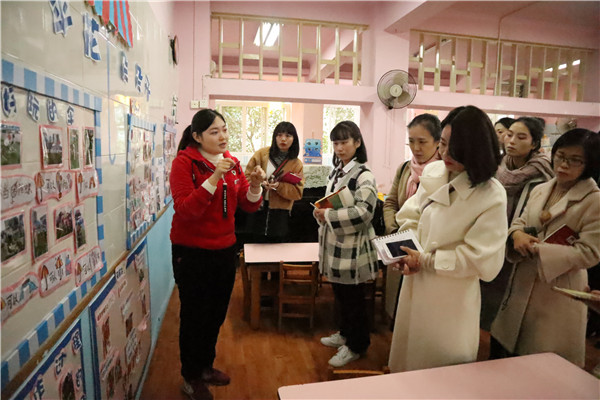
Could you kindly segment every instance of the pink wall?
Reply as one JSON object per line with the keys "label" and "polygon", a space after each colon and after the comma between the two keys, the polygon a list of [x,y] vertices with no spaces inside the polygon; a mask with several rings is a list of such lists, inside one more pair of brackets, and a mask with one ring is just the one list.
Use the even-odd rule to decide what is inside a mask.
{"label": "pink wall", "polygon": [[306,19],[325,21],[348,22],[360,24],[370,24],[373,18],[374,2],[362,1],[244,1],[240,2],[218,1],[213,1],[211,4],[211,11],[216,12],[223,12],[239,14]]}
{"label": "pink wall", "polygon": [[[305,137],[311,137],[313,129],[321,126],[321,114],[313,109],[322,111],[321,104],[361,104],[361,127],[369,153],[369,163],[375,173],[380,189],[385,192],[390,187],[396,168],[405,159],[405,140],[407,120],[407,109],[389,110],[377,99],[376,86],[380,77],[390,69],[408,69],[409,33],[411,26],[416,29],[491,37],[497,36],[500,18],[478,14],[477,18],[467,12],[471,6],[488,7],[479,3],[429,2],[298,2],[290,1],[268,2],[176,2],[174,16],[176,33],[180,36],[181,64],[180,62],[179,123],[178,130],[182,131],[196,111],[189,108],[191,99],[211,98],[210,106],[214,106],[213,99],[279,100],[306,104],[293,110],[293,122],[301,126]],[[369,28],[363,36],[362,81],[359,87],[305,83],[208,78],[210,61],[210,11],[241,14],[275,16],[368,24]],[[582,117],[582,122],[591,128],[600,125],[600,111],[597,103],[580,103],[419,91],[412,105],[417,108],[447,110],[459,105],[474,104],[491,113],[537,114],[542,116],[573,115]],[[535,41],[565,45],[589,46],[592,38],[590,29],[569,29],[569,36],[563,29],[541,23],[524,24],[517,16],[503,18],[500,26],[501,34],[509,38],[519,37],[519,41]],[[587,99],[599,100],[597,74],[586,83]],[[599,57],[597,52],[589,68],[598,72]],[[453,4],[465,4],[461,13],[451,12]],[[497,3],[495,7],[507,7],[501,3]]]}
{"label": "pink wall", "polygon": [[176,3],[173,14],[174,22],[174,32],[178,35],[180,60],[178,66],[180,70],[180,79],[178,113],[178,124],[177,128],[179,135],[188,126],[193,116],[197,110],[189,108],[191,100],[200,100],[205,96],[203,92],[203,76],[210,74],[210,3],[206,1],[194,2],[182,1]]}

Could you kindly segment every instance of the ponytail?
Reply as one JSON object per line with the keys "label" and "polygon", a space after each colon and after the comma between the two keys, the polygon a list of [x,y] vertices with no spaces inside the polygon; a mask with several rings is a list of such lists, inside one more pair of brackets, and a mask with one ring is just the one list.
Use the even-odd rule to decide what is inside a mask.
{"label": "ponytail", "polygon": [[185,150],[189,144],[195,142],[193,138],[192,132],[191,125],[187,125],[189,126],[183,131],[182,137],[179,143],[177,151]]}

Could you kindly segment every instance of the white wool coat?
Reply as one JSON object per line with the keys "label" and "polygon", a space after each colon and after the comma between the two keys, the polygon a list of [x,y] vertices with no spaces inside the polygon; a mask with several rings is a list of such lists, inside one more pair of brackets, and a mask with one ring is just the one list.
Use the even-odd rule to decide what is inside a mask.
{"label": "white wool coat", "polygon": [[494,178],[472,187],[466,171],[461,173],[449,182],[449,173],[442,160],[428,165],[424,170],[418,192],[407,201],[397,214],[396,218],[401,230],[410,229],[414,231],[424,250],[420,257],[421,271],[404,278],[399,299],[389,361],[391,372],[397,372],[436,367],[475,361],[479,343],[479,320],[481,301],[479,280],[492,281],[503,265],[507,228],[506,205],[506,192],[500,183]]}

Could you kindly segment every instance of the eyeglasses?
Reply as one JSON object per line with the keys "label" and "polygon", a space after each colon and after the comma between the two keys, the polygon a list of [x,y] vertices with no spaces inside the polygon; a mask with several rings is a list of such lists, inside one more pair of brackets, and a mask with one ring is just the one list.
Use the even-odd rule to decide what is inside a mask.
{"label": "eyeglasses", "polygon": [[554,156],[554,163],[558,165],[562,164],[564,161],[570,167],[580,167],[584,165],[585,164],[584,160],[583,160],[579,158],[568,158],[563,156],[563,155],[556,153]]}

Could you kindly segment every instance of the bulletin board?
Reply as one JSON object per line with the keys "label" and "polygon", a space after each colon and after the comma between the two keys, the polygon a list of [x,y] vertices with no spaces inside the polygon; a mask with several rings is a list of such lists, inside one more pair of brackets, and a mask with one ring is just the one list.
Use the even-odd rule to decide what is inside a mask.
{"label": "bulletin board", "polygon": [[172,198],[169,178],[173,161],[177,154],[176,130],[174,124],[164,124],[164,142],[163,146],[164,150],[164,165],[165,199],[165,204],[167,204]]}
{"label": "bulletin board", "polygon": [[95,395],[96,399],[134,399],[148,358],[151,345],[150,312],[150,298],[147,256],[147,243],[145,238],[122,264],[117,266],[114,274],[90,305],[94,361]]}
{"label": "bulletin board", "polygon": [[66,333],[43,363],[29,376],[22,387],[12,399],[17,400],[44,399],[77,400],[83,400],[87,398],[85,389],[84,358],[82,348],[82,342],[81,323],[79,318]]}
{"label": "bulletin board", "polygon": [[101,220],[102,207],[99,154],[100,141],[97,135],[100,127],[101,99],[60,79],[46,75],[13,62],[2,60],[1,181],[1,223],[2,231],[1,247],[2,365],[2,389],[8,383],[36,351],[71,313],[85,294],[107,270],[102,247],[103,226]]}
{"label": "bulletin board", "polygon": [[159,166],[153,166],[154,138],[156,130],[156,124],[144,120],[133,114],[128,114],[127,160],[126,197],[127,209],[126,213],[127,243],[127,249],[131,249],[135,242],[148,230],[158,211],[155,199],[157,195],[153,189],[153,169]]}

